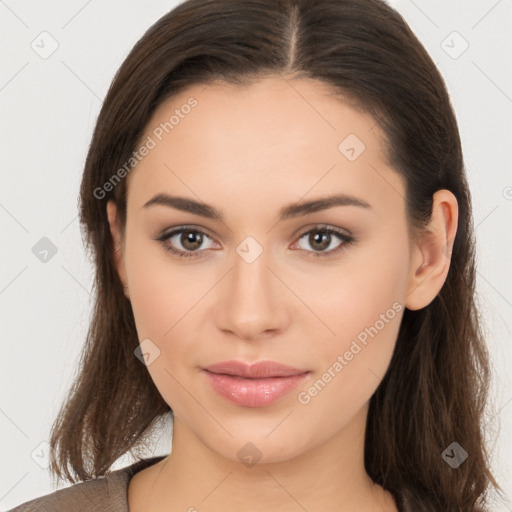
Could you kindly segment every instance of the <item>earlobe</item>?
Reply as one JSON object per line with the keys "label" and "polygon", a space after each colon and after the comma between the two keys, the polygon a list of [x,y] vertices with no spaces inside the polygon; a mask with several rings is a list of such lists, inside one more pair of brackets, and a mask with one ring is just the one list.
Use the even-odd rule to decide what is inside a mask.
{"label": "earlobe", "polygon": [[414,244],[410,268],[409,284],[404,305],[411,310],[417,310],[427,306],[437,295],[441,289],[446,279],[450,265],[452,249],[458,227],[458,205],[457,200],[451,191],[443,189],[436,192],[433,197],[432,215],[428,225]]}
{"label": "earlobe", "polygon": [[107,204],[107,214],[111,236],[112,236],[113,246],[113,257],[119,277],[124,289],[125,296],[129,299],[129,295],[127,281],[124,258],[124,246],[119,224],[117,212],[117,207],[114,201],[110,200]]}

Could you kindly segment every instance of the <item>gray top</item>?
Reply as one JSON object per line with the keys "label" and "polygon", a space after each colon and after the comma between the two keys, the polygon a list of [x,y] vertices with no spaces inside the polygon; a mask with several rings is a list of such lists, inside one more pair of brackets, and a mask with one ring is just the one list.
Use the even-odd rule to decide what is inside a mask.
{"label": "gray top", "polygon": [[159,456],[148,459],[144,459],[124,468],[113,471],[105,476],[74,484],[66,488],[58,490],[50,494],[31,500],[16,507],[7,512],[129,512],[128,501],[128,484],[134,474],[162,460],[165,456]]}

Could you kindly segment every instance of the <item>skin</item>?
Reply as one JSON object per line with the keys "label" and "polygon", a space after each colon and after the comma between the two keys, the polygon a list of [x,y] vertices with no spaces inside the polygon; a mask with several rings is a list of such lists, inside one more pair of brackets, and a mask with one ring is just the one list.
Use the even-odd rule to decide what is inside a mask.
{"label": "skin", "polygon": [[[140,342],[148,337],[161,353],[147,368],[160,393],[175,413],[172,455],[133,476],[129,488],[130,511],[298,511],[397,511],[392,496],[371,481],[363,466],[364,436],[369,401],[390,364],[404,308],[419,309],[429,304],[441,289],[449,268],[451,248],[457,227],[457,200],[447,189],[435,193],[432,218],[426,231],[411,239],[405,209],[405,183],[386,161],[384,137],[374,119],[343,102],[323,83],[307,79],[286,80],[282,77],[267,77],[243,87],[220,83],[193,86],[159,106],[146,129],[145,137],[192,96],[199,104],[128,174],[127,225],[122,233],[113,201],[107,204],[111,233],[119,249],[115,254],[120,278],[131,301]],[[224,399],[211,388],[200,369],[212,363],[233,359],[248,361],[272,360],[311,371],[303,383],[276,403],[260,408],[242,407]],[[309,390],[366,327],[371,326],[396,303],[402,308],[307,404],[299,403],[298,392]],[[338,206],[301,217],[278,221],[279,209],[291,203],[336,194],[346,193],[366,201],[372,207]],[[154,238],[170,228],[188,225],[206,232],[197,258],[172,255]],[[144,204],[160,192],[207,202],[223,213],[223,222],[157,204],[144,209]],[[334,252],[343,242],[334,234],[323,250],[304,234],[319,225],[338,228],[354,236],[355,241]],[[354,161],[349,161],[337,147],[350,134],[355,134],[367,147]],[[264,251],[249,264],[235,250],[248,235],[254,238]],[[262,453],[258,463],[248,468],[236,455],[250,441]],[[179,235],[165,243],[192,252]],[[312,253],[332,251],[330,256],[316,258]]]}

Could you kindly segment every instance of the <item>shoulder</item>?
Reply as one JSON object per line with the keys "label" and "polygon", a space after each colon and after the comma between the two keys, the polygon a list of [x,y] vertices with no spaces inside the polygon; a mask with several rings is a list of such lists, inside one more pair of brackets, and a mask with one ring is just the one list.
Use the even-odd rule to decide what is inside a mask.
{"label": "shoulder", "polygon": [[129,476],[129,467],[114,471],[106,476],[77,483],[49,494],[24,503],[13,509],[9,512],[34,512],[38,511],[59,512],[76,512],[95,511],[128,512],[126,492]]}
{"label": "shoulder", "polygon": [[74,484],[68,487],[24,503],[7,512],[97,512],[128,512],[128,485],[131,477],[139,471],[159,461],[163,457],[155,457],[150,459],[141,460],[129,466],[114,471],[105,476]]}

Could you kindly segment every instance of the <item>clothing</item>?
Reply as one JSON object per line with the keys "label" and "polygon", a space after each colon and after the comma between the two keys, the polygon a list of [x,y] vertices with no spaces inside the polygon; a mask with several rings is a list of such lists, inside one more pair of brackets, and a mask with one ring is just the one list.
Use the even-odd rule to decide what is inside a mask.
{"label": "clothing", "polygon": [[[128,486],[131,478],[138,472],[162,460],[165,456],[159,456],[148,459],[144,459],[124,468],[113,471],[106,476],[78,483],[22,504],[6,512],[129,512],[128,503]],[[430,512],[412,498],[404,496],[395,497],[396,504],[399,512]],[[475,507],[474,512],[486,512],[481,509]]]}
{"label": "clothing", "polygon": [[138,472],[162,460],[164,456],[141,460],[127,467],[113,471],[106,476],[77,483],[66,488],[57,490],[50,494],[31,500],[16,507],[7,512],[129,512],[128,503],[128,485],[131,478]]}

